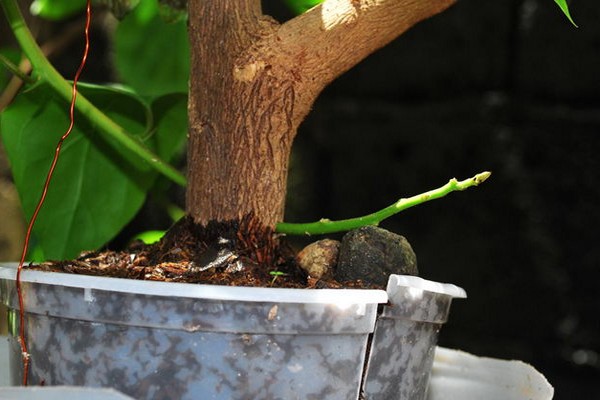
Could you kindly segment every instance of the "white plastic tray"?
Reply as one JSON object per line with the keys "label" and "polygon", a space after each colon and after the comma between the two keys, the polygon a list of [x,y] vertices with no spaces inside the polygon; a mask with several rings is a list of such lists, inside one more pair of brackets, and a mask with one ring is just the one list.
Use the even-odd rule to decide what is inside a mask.
{"label": "white plastic tray", "polygon": [[438,347],[437,346],[430,383],[428,400],[525,400],[549,400],[553,398],[554,390],[545,377],[530,365],[520,361],[509,361],[475,356],[465,352]]}

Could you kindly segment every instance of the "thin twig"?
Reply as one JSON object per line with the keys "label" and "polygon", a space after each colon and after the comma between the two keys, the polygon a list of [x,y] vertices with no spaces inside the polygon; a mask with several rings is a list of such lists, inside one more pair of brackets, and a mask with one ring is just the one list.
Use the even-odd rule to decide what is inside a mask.
{"label": "thin twig", "polygon": [[4,65],[10,72],[21,80],[29,83],[33,83],[34,81],[31,77],[21,71],[18,66],[17,66],[9,59],[1,54],[0,55],[0,64]]}

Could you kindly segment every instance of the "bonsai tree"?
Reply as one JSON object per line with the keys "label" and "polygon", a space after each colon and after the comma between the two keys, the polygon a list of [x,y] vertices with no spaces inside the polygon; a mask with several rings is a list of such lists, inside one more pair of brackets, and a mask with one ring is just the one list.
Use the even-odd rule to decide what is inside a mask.
{"label": "bonsai tree", "polygon": [[[323,232],[376,223],[399,210],[481,182],[487,173],[459,183],[455,180],[437,191],[399,202],[371,216],[340,224],[323,221],[307,225],[283,224],[288,165],[292,146],[298,128],[319,94],[330,82],[379,48],[393,40],[415,24],[446,9],[454,0],[348,2],[344,0],[328,0],[281,24],[263,13],[260,0],[218,1],[189,0],[187,5],[190,53],[190,77],[187,107],[187,123],[180,121],[185,98],[167,95],[150,98],[119,89],[81,85],[75,106],[79,137],[65,150],[57,171],[62,176],[51,185],[46,209],[41,212],[36,233],[48,257],[66,258],[87,247],[97,247],[115,235],[139,208],[159,173],[180,185],[186,185],[186,179],[167,162],[174,156],[188,126],[186,211],[199,225],[214,221],[238,220],[250,214],[264,227],[292,233]],[[2,0],[2,6],[19,44],[34,68],[30,78],[4,57],[4,63],[33,87],[19,96],[2,114],[0,127],[26,213],[33,214],[44,175],[60,130],[58,109],[64,119],[65,103],[73,94],[71,87],[54,69],[33,39],[14,0]],[[65,7],[69,11],[85,5],[85,1],[57,3],[37,0],[38,13],[45,5],[50,15]],[[97,210],[116,216],[116,223],[92,216]],[[111,2],[119,12],[135,2]],[[160,1],[169,7],[185,7],[185,2]],[[91,222],[98,224],[93,233],[84,227]],[[565,1],[556,1],[567,12]],[[118,196],[123,201],[113,201],[111,196]]]}
{"label": "bonsai tree", "polygon": [[[325,86],[375,50],[385,45],[418,22],[448,8],[454,0],[382,0],[362,1],[328,0],[282,24],[263,14],[260,0],[213,1],[188,0],[190,59],[190,79],[187,103],[188,162],[186,211],[197,224],[206,225],[214,221],[244,221],[250,216],[253,224],[269,235],[274,230],[293,233],[319,233],[377,222],[402,209],[481,183],[490,173],[483,173],[461,182],[454,179],[441,188],[396,203],[369,216],[335,223],[325,220],[310,224],[282,224],[288,165],[293,141],[299,125]],[[183,130],[179,129],[182,97],[168,95],[144,96],[121,89],[81,85],[80,90],[65,81],[50,64],[28,30],[15,0],[1,0],[5,14],[18,41],[34,69],[31,77],[5,58],[3,63],[31,85],[2,114],[0,127],[26,210],[35,217],[42,204],[29,190],[44,177],[39,171],[47,168],[50,151],[38,142],[53,143],[57,138],[39,134],[56,127],[65,109],[64,100],[71,101],[71,125],[59,140],[42,195],[43,201],[63,141],[72,130],[74,116],[81,120],[76,138],[64,146],[64,162],[56,169],[63,174],[49,190],[54,190],[54,198],[39,233],[63,247],[92,231],[93,240],[79,242],[84,244],[112,237],[119,226],[138,209],[160,173],[178,184],[185,185],[187,180],[167,162],[176,152]],[[23,378],[26,384],[29,359],[24,330],[24,309],[20,307],[20,342],[24,364]],[[95,210],[110,208],[117,222],[107,225]],[[58,231],[71,231],[68,239],[50,228],[58,224]],[[16,280],[19,303],[23,305],[19,282],[19,268]],[[268,313],[269,320],[276,317],[277,309],[275,305]],[[59,225],[64,219],[72,221],[68,230]],[[135,2],[112,2],[120,12],[120,7]],[[59,4],[40,1],[37,6]],[[76,226],[83,226],[83,230],[73,235]],[[163,1],[180,6],[181,1]]]}

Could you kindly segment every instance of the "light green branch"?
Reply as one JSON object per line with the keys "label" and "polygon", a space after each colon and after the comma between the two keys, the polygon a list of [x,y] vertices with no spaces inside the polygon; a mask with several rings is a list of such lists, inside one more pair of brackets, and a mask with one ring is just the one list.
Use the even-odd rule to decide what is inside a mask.
{"label": "light green branch", "polygon": [[369,225],[377,225],[382,221],[404,210],[429,201],[443,197],[452,192],[457,191],[461,191],[473,186],[477,186],[490,177],[491,173],[486,171],[478,174],[471,178],[462,181],[458,181],[454,178],[442,187],[408,198],[402,198],[395,203],[377,212],[364,216],[355,218],[336,221],[325,219],[310,223],[279,223],[276,230],[281,233],[299,235],[325,234],[329,233],[346,231]]}
{"label": "light green branch", "polygon": [[11,62],[8,58],[0,54],[0,64],[4,65],[9,71],[23,81],[29,83],[33,83],[36,81],[35,80],[19,69],[19,67]]}
{"label": "light green branch", "polygon": [[[170,165],[162,160],[133,136],[98,109],[82,95],[78,94],[77,101],[75,105],[76,110],[95,126],[106,136],[146,162],[160,173],[181,186],[185,186],[186,180],[182,174]],[[16,38],[24,53],[30,61],[36,74],[53,88],[61,97],[70,103],[72,94],[72,87],[54,68],[47,59],[37,44],[26,24],[15,0],[0,0],[7,19]]]}

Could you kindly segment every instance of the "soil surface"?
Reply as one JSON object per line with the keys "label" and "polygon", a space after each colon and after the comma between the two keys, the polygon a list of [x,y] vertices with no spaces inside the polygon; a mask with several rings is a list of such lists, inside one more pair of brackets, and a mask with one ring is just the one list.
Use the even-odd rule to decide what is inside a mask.
{"label": "soil surface", "polygon": [[238,286],[302,288],[376,288],[359,280],[344,282],[332,280],[310,278],[297,264],[294,252],[281,235],[276,234],[273,230],[260,225],[251,214],[238,221],[212,222],[205,226],[196,225],[190,217],[185,217],[175,224],[159,242],[149,245],[137,241],[123,251],[102,251],[83,253],[76,260],[46,262],[28,267],[39,270],[101,276],[146,280],[211,284]]}

